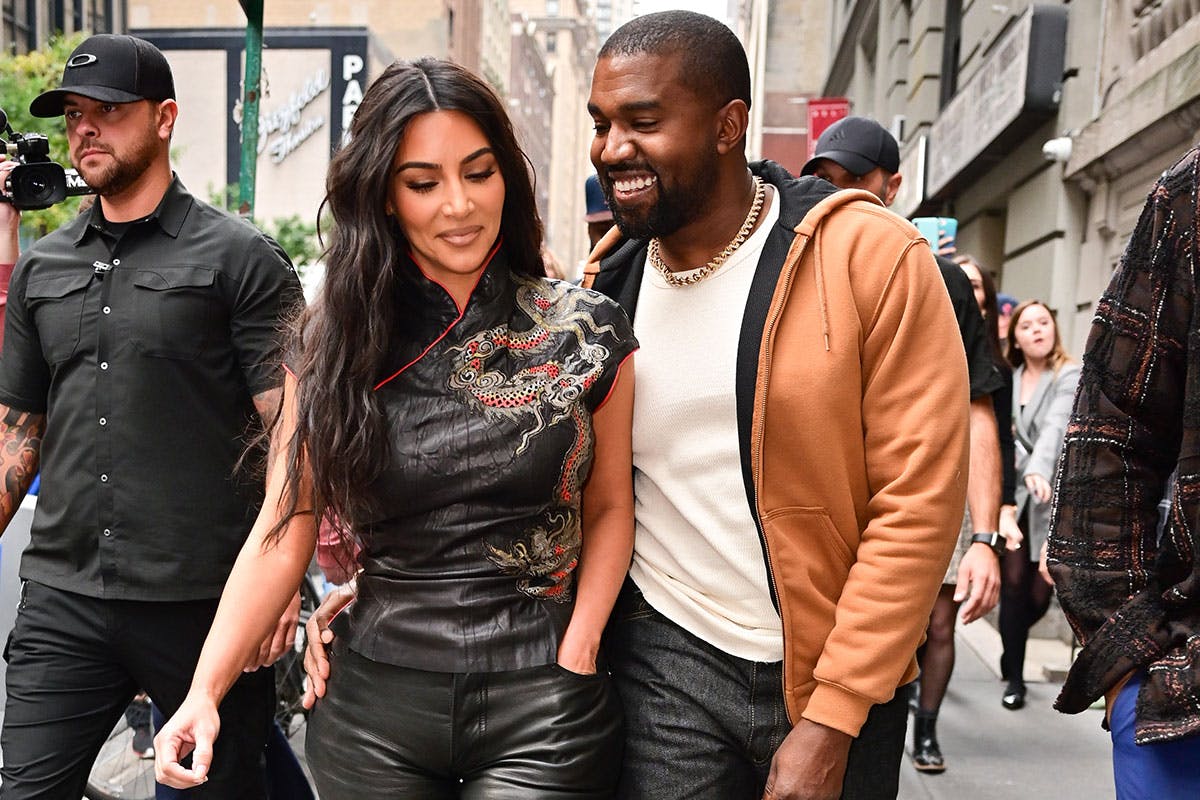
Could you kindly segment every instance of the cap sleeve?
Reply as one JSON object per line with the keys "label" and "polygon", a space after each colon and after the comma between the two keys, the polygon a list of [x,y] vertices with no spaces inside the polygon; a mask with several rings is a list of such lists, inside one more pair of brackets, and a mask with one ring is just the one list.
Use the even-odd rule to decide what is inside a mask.
{"label": "cap sleeve", "polygon": [[622,365],[639,347],[632,324],[622,309],[616,303],[605,297],[589,290],[579,290],[587,291],[594,303],[593,312],[594,332],[587,340],[587,345],[598,345],[606,349],[606,354],[602,361],[600,370],[596,378],[587,388],[586,403],[589,411],[594,412],[601,407],[611,392]]}

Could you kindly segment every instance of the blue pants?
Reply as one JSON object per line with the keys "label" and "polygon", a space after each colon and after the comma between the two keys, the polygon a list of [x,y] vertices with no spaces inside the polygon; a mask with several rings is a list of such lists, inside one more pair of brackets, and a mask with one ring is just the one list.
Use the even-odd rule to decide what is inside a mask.
{"label": "blue pants", "polygon": [[1113,742],[1113,765],[1117,800],[1168,800],[1200,797],[1200,736],[1139,746],[1134,744],[1135,710],[1138,691],[1145,676],[1145,672],[1137,672],[1128,682],[1119,694],[1112,708],[1110,718],[1111,737]]}
{"label": "blue pants", "polygon": [[[615,607],[605,638],[612,674],[626,714],[626,747],[618,797],[625,800],[760,800],[774,753],[790,731],[783,694],[781,662],[759,663],[732,656],[697,638],[653,609],[632,582],[627,580]],[[895,800],[907,722],[906,694],[900,693],[890,702],[875,706],[850,749],[842,796],[843,800]]]}

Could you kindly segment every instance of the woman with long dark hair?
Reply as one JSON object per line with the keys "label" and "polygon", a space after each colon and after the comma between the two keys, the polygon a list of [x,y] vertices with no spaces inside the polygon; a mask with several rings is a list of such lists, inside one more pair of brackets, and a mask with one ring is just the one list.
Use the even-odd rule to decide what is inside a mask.
{"label": "woman with long dark hair", "polygon": [[[937,718],[955,665],[955,628],[962,600],[955,597],[960,562],[971,545],[975,529],[968,511],[964,515],[960,529],[959,545],[948,566],[931,614],[925,643],[917,651],[920,672],[914,719],[912,760],[917,771],[933,773],[944,772],[946,765],[936,731]],[[994,365],[1004,382],[991,395],[998,428],[1002,484],[999,488],[1002,505],[1014,503],[1015,466],[1011,416],[1012,371],[1002,353],[999,339],[997,295],[993,279],[971,256],[963,254],[954,259],[968,277],[983,319]],[[1021,532],[1002,524],[1000,532],[1006,536],[1009,551],[1020,547]]]}
{"label": "woman with long dark hair", "polygon": [[1015,307],[1008,332],[1008,357],[1013,366],[1013,424],[1016,443],[1016,468],[1015,515],[1028,545],[1023,550],[1006,552],[1000,568],[1002,574],[999,625],[1003,648],[1001,660],[1002,679],[1007,681],[1001,703],[1011,711],[1024,707],[1026,690],[1022,671],[1029,629],[1047,612],[1054,586],[1038,573],[1038,559],[1049,533],[1053,479],[1061,453],[1081,368],[1065,351],[1053,313],[1043,301],[1028,300]]}
{"label": "woman with long dark hair", "polygon": [[[631,465],[632,370],[620,368],[636,347],[631,327],[617,306],[587,290],[542,277],[541,229],[526,163],[500,101],[481,80],[449,62],[427,59],[392,64],[369,88],[354,118],[348,143],[330,161],[326,201],[334,222],[322,294],[296,325],[264,508],[234,568],[186,701],[156,739],[159,778],[182,788],[202,783],[219,723],[218,700],[292,594],[313,553],[318,518],[337,519],[340,535],[358,549],[357,601],[337,619],[331,674],[309,722],[307,756],[323,800],[410,797],[608,797],[621,744],[619,706],[597,661],[600,636],[630,561],[633,536]],[[177,762],[194,750],[191,769]]]}

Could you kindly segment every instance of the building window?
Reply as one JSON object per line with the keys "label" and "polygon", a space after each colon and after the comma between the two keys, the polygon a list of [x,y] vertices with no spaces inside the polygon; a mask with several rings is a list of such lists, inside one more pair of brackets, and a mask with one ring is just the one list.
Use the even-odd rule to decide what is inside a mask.
{"label": "building window", "polygon": [[551,54],[556,52],[557,36],[557,32],[551,31],[546,34],[545,47],[547,53]]}
{"label": "building window", "polygon": [[946,11],[943,41],[943,52],[939,98],[939,108],[944,108],[956,94],[961,44],[962,0],[946,0]]}
{"label": "building window", "polygon": [[51,6],[51,12],[50,27],[52,33],[63,33],[66,29],[66,17],[65,4],[64,0],[54,0]]}
{"label": "building window", "polygon": [[0,10],[0,18],[2,22],[4,49],[10,54],[18,54],[25,53],[36,48],[35,25],[37,8],[35,0],[3,0]]}
{"label": "building window", "polygon": [[85,30],[84,7],[84,0],[73,0],[72,5],[73,31],[79,31]]}
{"label": "building window", "polygon": [[547,16],[558,16],[560,12],[560,5],[559,0],[546,0],[546,12]]}

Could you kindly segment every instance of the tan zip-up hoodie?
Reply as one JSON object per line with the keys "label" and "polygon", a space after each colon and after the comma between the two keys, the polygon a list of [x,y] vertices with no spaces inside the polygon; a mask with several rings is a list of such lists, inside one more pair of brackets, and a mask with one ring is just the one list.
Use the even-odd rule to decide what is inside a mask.
{"label": "tan zip-up hoodie", "polygon": [[[772,593],[782,618],[785,646],[784,687],[790,720],[803,717],[857,736],[871,706],[891,700],[897,688],[917,677],[915,654],[957,537],[964,506],[968,460],[968,382],[966,361],[951,304],[929,247],[910,223],[886,210],[865,191],[837,191],[815,178],[795,179],[769,161],[751,167],[775,186],[782,213],[760,260],[743,324],[738,370],[738,413],[747,490],[762,538]],[[615,229],[597,247],[585,269],[585,284],[612,295],[633,316],[645,252],[644,243],[623,241]]]}

